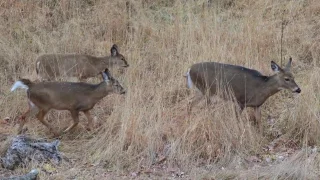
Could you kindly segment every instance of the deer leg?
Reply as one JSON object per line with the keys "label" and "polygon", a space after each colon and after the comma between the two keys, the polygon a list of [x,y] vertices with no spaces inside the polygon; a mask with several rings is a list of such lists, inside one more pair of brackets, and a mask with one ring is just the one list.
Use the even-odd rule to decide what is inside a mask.
{"label": "deer leg", "polygon": [[18,122],[19,120],[18,124],[19,124],[18,130],[18,134],[21,134],[23,129],[24,124],[25,126],[26,121],[26,117],[30,112],[31,111],[30,106],[27,111],[24,113],[23,114],[19,119]]}
{"label": "deer leg", "polygon": [[239,104],[240,109],[238,114],[237,109],[237,107],[235,107],[234,111],[235,109],[235,112],[236,118],[239,119],[241,114],[242,114],[243,110],[244,110],[245,106],[241,104]]}
{"label": "deer leg", "polygon": [[22,114],[20,118],[19,119],[18,135],[19,134],[23,133],[22,132],[23,127],[26,122],[26,116],[30,113],[32,109],[35,105],[30,101],[28,103],[28,110]]}
{"label": "deer leg", "polygon": [[25,120],[27,115],[30,113],[31,109],[31,107],[29,106],[27,111],[22,114],[20,118],[20,119],[24,121]]}
{"label": "deer leg", "polygon": [[24,113],[22,114],[20,118],[23,120],[25,120],[26,117],[30,112],[35,105],[29,100],[28,103],[28,110]]}
{"label": "deer leg", "polygon": [[70,111],[73,121],[73,124],[68,127],[68,128],[63,131],[63,133],[65,133],[71,130],[78,125],[79,121],[79,112],[77,111]]}
{"label": "deer leg", "polygon": [[254,110],[254,114],[255,120],[259,129],[259,132],[262,133],[262,129],[261,118],[261,111],[260,107],[255,107]]}
{"label": "deer leg", "polygon": [[212,102],[211,101],[210,96],[205,96],[206,100],[206,104],[207,106],[211,105]]}
{"label": "deer leg", "polygon": [[89,131],[93,129],[93,120],[90,114],[89,110],[85,111],[83,111],[85,115],[88,120],[87,130]]}
{"label": "deer leg", "polygon": [[44,120],[45,115],[47,114],[48,110],[41,109],[41,111],[40,109],[37,115],[36,115],[39,121],[47,127],[54,135],[55,136],[59,136],[59,132],[58,134],[54,129],[48,122]]}

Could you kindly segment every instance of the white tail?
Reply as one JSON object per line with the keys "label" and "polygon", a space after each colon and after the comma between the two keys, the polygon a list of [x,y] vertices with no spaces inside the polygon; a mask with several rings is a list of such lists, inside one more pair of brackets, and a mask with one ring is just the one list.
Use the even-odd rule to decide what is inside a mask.
{"label": "white tail", "polygon": [[193,85],[190,75],[190,68],[189,68],[186,74],[187,80],[187,82],[188,88],[192,88],[193,86]]}
{"label": "white tail", "polygon": [[28,86],[26,85],[21,81],[16,81],[12,87],[11,90],[11,92],[16,90],[17,89],[21,88],[22,89],[28,89]]}

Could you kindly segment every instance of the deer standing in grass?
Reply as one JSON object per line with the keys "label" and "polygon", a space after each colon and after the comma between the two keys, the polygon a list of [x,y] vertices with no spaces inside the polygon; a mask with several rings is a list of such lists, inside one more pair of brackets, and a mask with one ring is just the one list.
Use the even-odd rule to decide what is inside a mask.
{"label": "deer standing in grass", "polygon": [[[64,130],[63,133],[65,133],[74,128],[79,122],[79,112],[82,111],[88,119],[88,130],[91,130],[93,127],[93,121],[91,117],[89,112],[99,100],[112,93],[124,94],[125,92],[124,88],[120,84],[117,80],[112,77],[107,69],[102,73],[103,79],[102,83],[96,84],[91,84],[80,82],[46,82],[34,83],[27,79],[20,79],[19,81],[15,82],[11,89],[13,91],[19,88],[27,89],[27,93],[29,102],[29,108],[27,112],[25,112],[23,116],[25,116],[30,112],[33,107],[37,107],[39,111],[37,115],[38,120],[48,127],[52,133],[56,136],[62,135],[54,130],[52,126],[48,122],[44,120],[44,118],[48,111],[52,109],[61,110],[68,110],[71,114],[74,123]],[[18,133],[20,133],[24,125],[25,121],[22,121],[19,126]]]}
{"label": "deer standing in grass", "polygon": [[129,66],[124,56],[120,54],[118,48],[116,44],[114,44],[111,49],[111,56],[99,57],[92,56],[88,55],[76,54],[45,54],[38,57],[36,61],[36,72],[40,80],[51,80],[65,76],[68,77],[76,77],[82,81],[87,78],[94,77],[96,76],[106,68],[110,68],[114,66],[119,66],[124,68]]}
{"label": "deer standing in grass", "polygon": [[[208,103],[210,103],[210,97],[216,94],[219,89],[224,89],[229,88],[232,92],[239,105],[242,112],[245,107],[253,107],[255,111],[254,112],[255,119],[261,133],[262,132],[261,119],[261,113],[260,106],[270,97],[282,89],[288,89],[295,93],[299,93],[302,91],[296,83],[292,74],[290,71],[291,67],[292,59],[290,56],[287,66],[283,69],[271,60],[271,67],[275,74],[271,76],[265,76],[255,70],[239,66],[214,62],[204,62],[195,64],[191,66],[187,73],[187,79],[188,87],[191,88],[193,84],[204,95],[191,101],[188,108],[188,112],[191,112],[193,106],[201,100],[201,97],[206,97]],[[222,95],[226,98],[226,92]]]}

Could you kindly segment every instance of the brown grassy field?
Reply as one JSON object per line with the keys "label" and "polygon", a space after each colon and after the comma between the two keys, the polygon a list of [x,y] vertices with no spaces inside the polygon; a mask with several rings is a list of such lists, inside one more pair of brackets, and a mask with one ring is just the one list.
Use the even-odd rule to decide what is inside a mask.
{"label": "brown grassy field", "polygon": [[[35,61],[38,55],[46,53],[81,53],[99,56],[109,55],[112,44],[116,43],[131,66],[122,73],[118,73],[117,68],[112,70],[114,76],[120,80],[127,90],[126,96],[114,95],[108,96],[98,103],[92,112],[100,126],[91,132],[85,130],[86,117],[81,115],[80,123],[74,131],[62,137],[60,150],[70,161],[64,161],[60,166],[34,163],[14,171],[0,170],[7,174],[23,174],[34,168],[40,168],[40,179],[203,179],[320,179],[320,158],[317,148],[320,144],[320,62],[320,0],[227,0],[207,1],[161,0],[157,1],[145,0],[128,1],[122,0],[67,0],[33,1],[5,0],[0,2],[0,110],[2,119],[9,117],[9,124],[0,124],[0,135],[15,135],[17,127],[13,123],[27,108],[27,97],[25,91],[10,92],[11,85],[21,77],[36,80]],[[187,104],[196,92],[187,90],[184,75],[193,62],[214,61],[240,65],[255,69],[266,75],[271,75],[270,60],[285,65],[290,55],[293,59],[293,74],[303,93],[295,95],[288,91],[283,91],[269,98],[262,107],[262,120],[264,128],[264,136],[260,135],[250,119],[250,107],[237,119],[232,103],[220,100],[209,108],[202,102],[194,108],[189,117],[186,110]],[[33,137],[43,138],[52,135],[33,115],[28,118],[26,133]],[[47,115],[47,120],[57,128],[62,129],[72,122],[68,112],[53,111]],[[0,147],[1,157],[10,137]],[[100,77],[88,80],[95,83],[101,81]]]}

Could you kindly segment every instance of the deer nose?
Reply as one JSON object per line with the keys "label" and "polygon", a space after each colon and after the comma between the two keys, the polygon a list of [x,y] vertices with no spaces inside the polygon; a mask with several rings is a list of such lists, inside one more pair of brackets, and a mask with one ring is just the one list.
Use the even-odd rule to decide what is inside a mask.
{"label": "deer nose", "polygon": [[126,93],[126,92],[127,91],[123,91],[119,93],[122,95]]}
{"label": "deer nose", "polygon": [[301,91],[301,89],[299,87],[298,90],[297,88],[295,92],[300,93]]}

